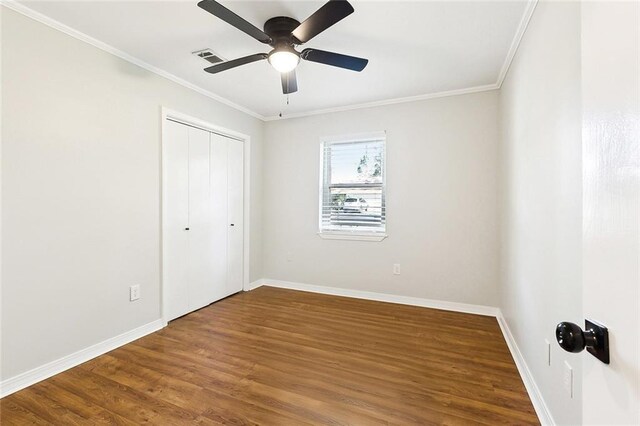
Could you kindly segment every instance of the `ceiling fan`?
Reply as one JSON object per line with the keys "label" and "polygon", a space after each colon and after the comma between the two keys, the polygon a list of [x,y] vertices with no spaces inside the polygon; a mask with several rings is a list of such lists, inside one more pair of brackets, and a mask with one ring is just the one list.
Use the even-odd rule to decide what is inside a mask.
{"label": "ceiling fan", "polygon": [[271,18],[264,23],[264,32],[214,0],[203,0],[198,3],[199,7],[219,18],[261,42],[274,48],[268,53],[259,53],[228,61],[208,67],[205,71],[213,74],[257,61],[267,59],[272,66],[281,73],[282,90],[285,95],[297,91],[297,82],[295,70],[301,59],[360,72],[366,67],[368,60],[360,58],[312,48],[307,48],[299,52],[295,50],[295,46],[306,43],[314,37],[354,12],[353,8],[347,0],[331,0],[325,4],[302,23],[292,18],[283,16]]}

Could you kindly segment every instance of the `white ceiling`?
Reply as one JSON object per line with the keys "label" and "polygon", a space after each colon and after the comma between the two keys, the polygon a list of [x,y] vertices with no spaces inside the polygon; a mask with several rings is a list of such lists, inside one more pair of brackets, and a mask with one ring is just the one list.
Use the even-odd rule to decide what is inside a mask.
{"label": "white ceiling", "polygon": [[[264,117],[295,114],[325,109],[495,85],[523,29],[521,24],[527,8],[527,1],[352,1],[355,12],[305,45],[311,47],[368,58],[370,64],[360,73],[304,61],[297,69],[299,91],[287,97],[281,93],[279,74],[265,60],[214,75],[203,72],[208,63],[190,54],[195,50],[210,48],[227,59],[231,59],[259,52],[268,52],[269,48],[196,6],[197,1],[49,1],[20,1],[23,5],[188,82],[240,105]],[[324,4],[324,0],[294,1],[219,1],[260,29],[269,17],[284,15],[303,20]]]}

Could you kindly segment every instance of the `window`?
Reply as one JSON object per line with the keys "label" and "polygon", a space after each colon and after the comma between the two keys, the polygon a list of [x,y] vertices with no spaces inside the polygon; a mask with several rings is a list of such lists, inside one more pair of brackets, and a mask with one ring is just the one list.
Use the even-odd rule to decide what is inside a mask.
{"label": "window", "polygon": [[346,137],[325,139],[321,146],[321,177],[319,233],[323,238],[356,239],[379,241],[386,237],[385,182],[385,147],[386,137],[384,132]]}

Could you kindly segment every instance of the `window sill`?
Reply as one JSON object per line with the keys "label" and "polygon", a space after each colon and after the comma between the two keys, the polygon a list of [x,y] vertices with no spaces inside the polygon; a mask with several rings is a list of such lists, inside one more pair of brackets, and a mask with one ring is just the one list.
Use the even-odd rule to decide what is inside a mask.
{"label": "window sill", "polygon": [[364,241],[378,242],[383,240],[387,238],[387,234],[383,234],[371,233],[361,234],[346,232],[318,232],[318,235],[323,239],[341,240]]}

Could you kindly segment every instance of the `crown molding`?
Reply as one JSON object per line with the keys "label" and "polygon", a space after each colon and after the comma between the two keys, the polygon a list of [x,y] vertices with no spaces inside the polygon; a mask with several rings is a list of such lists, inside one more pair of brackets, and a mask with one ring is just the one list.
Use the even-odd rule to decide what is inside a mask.
{"label": "crown molding", "polygon": [[23,15],[91,45],[160,76],[191,90],[253,117],[264,121],[264,117],[258,113],[187,81],[170,73],[132,56],[112,46],[66,25],[34,10],[14,0],[0,0],[0,5],[8,8]]}
{"label": "crown molding", "polygon": [[496,85],[498,89],[501,87],[505,79],[525,33],[527,29],[532,16],[538,3],[538,0],[529,0],[527,4],[517,30],[512,41],[511,45],[497,79]]}
{"label": "crown molding", "polygon": [[376,107],[468,94],[500,89],[517,51],[539,0],[529,0],[498,77],[496,83],[492,84],[406,97],[397,98],[309,111],[278,116],[264,116],[252,110],[194,84],[128,54],[118,49],[36,11],[14,0],[0,0],[1,5],[93,46],[196,92],[248,115],[266,122],[346,111]]}
{"label": "crown molding", "polygon": [[492,84],[441,92],[431,93],[415,96],[391,99],[324,109],[310,111],[279,116],[269,116],[264,118],[265,121],[273,121],[339,112],[360,109],[404,103],[461,95],[500,89],[516,54],[539,0],[528,0],[526,7],[515,34],[504,62],[499,73],[496,83]]}
{"label": "crown molding", "polygon": [[264,117],[264,121],[273,121],[280,120],[332,113],[353,110],[376,107],[427,100],[432,99],[455,96],[494,90],[499,88],[496,83],[492,84],[460,89],[439,92],[407,97],[384,100],[343,106],[297,113],[279,116]]}

